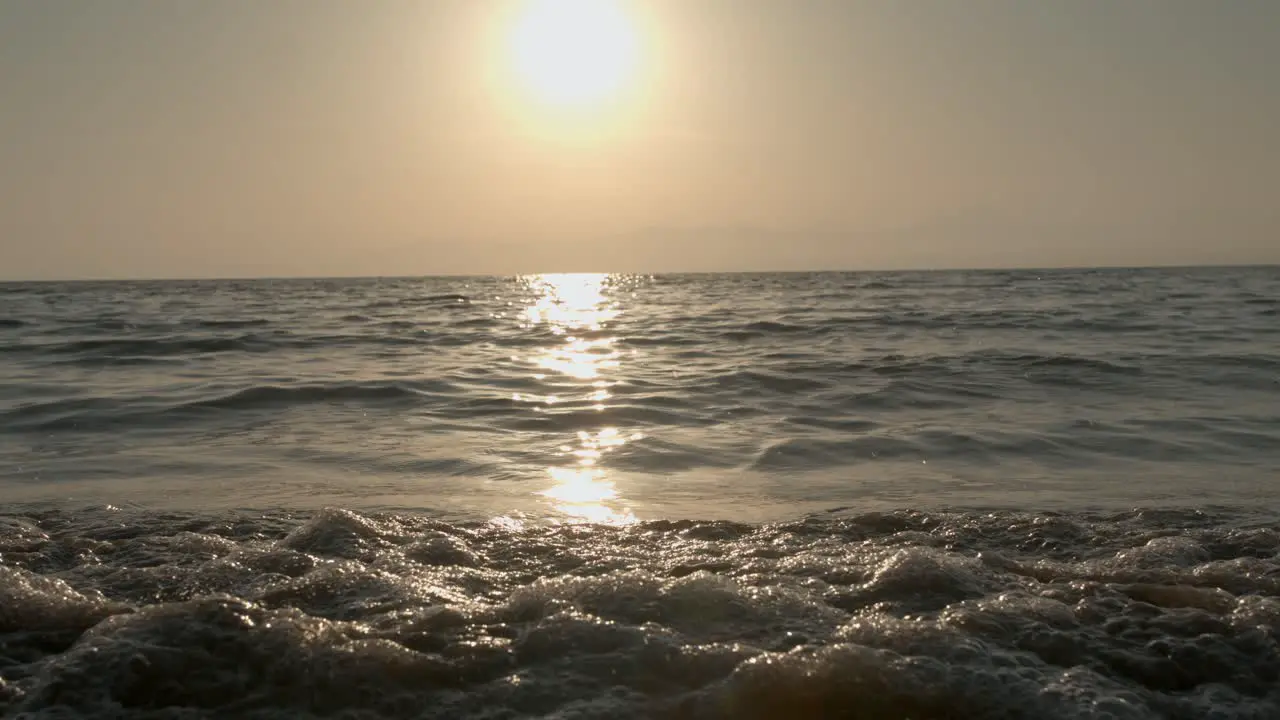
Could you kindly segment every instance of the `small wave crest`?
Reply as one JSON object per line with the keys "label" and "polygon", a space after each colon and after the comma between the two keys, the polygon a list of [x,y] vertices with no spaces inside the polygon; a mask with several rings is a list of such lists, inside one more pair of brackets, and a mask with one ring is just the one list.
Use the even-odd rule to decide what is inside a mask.
{"label": "small wave crest", "polygon": [[94,357],[164,357],[211,353],[266,351],[272,348],[272,342],[251,333],[232,337],[201,337],[179,336],[145,339],[89,339],[52,345],[43,350],[55,355],[78,355]]}
{"label": "small wave crest", "polygon": [[291,385],[257,385],[214,396],[166,402],[156,399],[123,403],[116,397],[63,398],[24,404],[1,414],[13,430],[46,432],[107,430],[118,431],[122,426],[137,427],[169,422],[176,417],[202,412],[228,413],[297,408],[325,404],[354,404],[383,406],[410,405],[455,392],[453,385],[446,381],[416,381],[412,383],[301,383]]}
{"label": "small wave crest", "polygon": [[336,402],[357,401],[412,401],[423,397],[433,391],[446,391],[450,388],[447,382],[437,381],[433,382],[418,382],[413,386],[395,383],[322,383],[287,385],[265,385],[242,389],[220,397],[192,402],[181,406],[185,408],[207,408],[225,410],[242,410]]}
{"label": "small wave crest", "polygon": [[250,318],[246,319],[202,319],[191,321],[190,324],[198,327],[218,329],[221,328],[228,328],[232,329],[254,327],[260,327],[270,325],[271,321],[265,318]]}

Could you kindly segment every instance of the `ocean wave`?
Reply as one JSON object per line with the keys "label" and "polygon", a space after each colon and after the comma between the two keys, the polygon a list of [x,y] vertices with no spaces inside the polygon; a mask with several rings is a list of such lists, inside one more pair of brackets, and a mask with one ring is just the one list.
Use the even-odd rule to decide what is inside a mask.
{"label": "ocean wave", "polygon": [[907,511],[803,519],[773,525],[661,520],[622,527],[517,525],[506,522],[448,522],[417,514],[364,515],[336,508],[300,518],[284,513],[162,514],[117,510],[32,510],[0,518],[0,713],[86,717],[224,716],[489,718],[498,716],[720,718],[1271,718],[1280,714],[1280,538],[1271,516],[1152,510],[1107,515]]}
{"label": "ocean wave", "polygon": [[[332,350],[340,348],[366,348],[373,351],[383,348],[420,347],[430,345],[440,347],[460,347],[484,341],[483,335],[437,334],[415,320],[379,324],[379,332],[359,333],[325,333],[318,328],[305,335],[283,330],[272,333],[249,333],[230,336],[199,336],[177,335],[160,338],[135,338],[131,339],[99,338],[83,339],[67,342],[18,343],[0,348],[0,352],[39,357],[58,358],[50,362],[114,363],[142,359],[172,358],[179,360],[213,354],[248,354],[261,355],[284,350]],[[522,343],[514,342],[509,346],[534,347],[545,345],[545,340],[531,339]]]}
{"label": "ocean wave", "polygon": [[392,299],[380,299],[371,301],[361,306],[368,309],[380,309],[407,306],[417,306],[424,305],[440,307],[468,306],[473,302],[469,296],[461,294],[436,294],[424,296],[405,296]]}
{"label": "ocean wave", "polygon": [[90,368],[107,368],[112,367],[123,368],[153,366],[169,366],[185,364],[189,359],[182,354],[160,355],[162,356],[98,354],[82,356],[70,355],[56,359],[46,360],[44,364],[50,369],[79,366]]}
{"label": "ocean wave", "polygon": [[249,318],[247,319],[199,319],[187,321],[188,324],[198,327],[215,329],[224,328],[233,329],[251,327],[261,327],[271,324],[270,320],[266,318]]}
{"label": "ocean wave", "polygon": [[80,321],[65,322],[54,329],[55,334],[73,335],[77,336],[128,331],[130,332],[162,330],[168,327],[168,323],[150,322],[121,318],[113,315],[86,318]]}
{"label": "ocean wave", "polygon": [[14,430],[36,432],[118,430],[122,427],[146,427],[166,423],[177,417],[210,411],[222,413],[253,412],[271,409],[285,409],[327,404],[360,404],[366,406],[390,407],[417,404],[434,395],[446,396],[455,392],[454,386],[446,381],[416,381],[412,383],[301,383],[290,385],[256,385],[209,397],[181,400],[169,398],[137,398],[127,403],[116,397],[68,398],[25,403],[0,414]]}
{"label": "ocean wave", "polygon": [[[984,435],[945,430],[921,431],[908,436],[879,434],[873,429],[839,439],[806,437],[792,438],[770,442],[754,458],[749,467],[754,471],[775,472],[846,467],[864,462],[904,460],[929,461],[963,460],[969,463],[1031,458],[1047,463],[1078,458],[1072,451],[1109,451],[1129,457],[1157,453],[1125,445],[1113,440],[1110,445],[1079,440],[1076,434],[1059,436],[1047,432],[992,434]],[[847,422],[826,424],[827,428],[853,429],[859,424]],[[1164,452],[1163,457],[1169,457],[1170,444],[1148,441]]]}
{"label": "ocean wave", "polygon": [[894,354],[868,357],[859,361],[834,363],[827,361],[777,364],[779,369],[830,381],[836,378],[865,378],[878,376],[903,380],[922,388],[930,387],[940,393],[992,398],[1006,392],[1008,388],[996,387],[993,383],[1007,384],[1015,379],[1031,383],[1084,386],[1103,381],[1128,389],[1134,389],[1128,378],[1147,374],[1149,369],[1129,358],[1120,359],[1064,354],[1036,354],[997,352],[981,350],[964,353],[908,355]]}
{"label": "ocean wave", "polygon": [[439,294],[431,295],[417,299],[417,301],[434,304],[469,304],[473,301],[468,295],[449,293],[447,294]]}
{"label": "ocean wave", "polygon": [[672,347],[706,346],[706,339],[678,332],[667,332],[665,333],[652,333],[644,335],[632,335],[621,337],[618,344],[625,347],[653,347],[657,348]]}
{"label": "ocean wave", "polygon": [[1030,368],[1063,368],[1073,370],[1082,370],[1108,374],[1135,375],[1140,375],[1144,372],[1140,366],[1111,361],[1100,358],[1058,354],[1060,355],[1024,355],[1011,358],[1010,362],[1015,365]]}
{"label": "ocean wave", "polygon": [[287,385],[265,385],[245,388],[219,397],[186,403],[174,409],[190,409],[207,408],[221,410],[245,410],[343,402],[415,401],[435,393],[451,393],[455,389],[446,381],[418,381],[411,385],[396,383],[318,383]]}
{"label": "ocean wave", "polygon": [[783,393],[813,392],[830,386],[830,382],[820,377],[751,370],[736,370],[732,372],[714,375],[715,387],[738,391],[751,390],[764,390]]}
{"label": "ocean wave", "polygon": [[1181,362],[1208,368],[1221,367],[1238,368],[1268,372],[1280,371],[1280,357],[1258,353],[1238,354],[1206,353],[1180,355],[1177,359]]}
{"label": "ocean wave", "polygon": [[120,408],[116,399],[107,397],[73,397],[39,401],[30,401],[21,403],[7,410],[1,416],[10,429],[46,431],[77,426],[79,420],[102,415],[111,416]]}
{"label": "ocean wave", "polygon": [[856,386],[829,390],[818,397],[830,406],[853,412],[909,410],[950,410],[961,409],[971,406],[975,399],[993,399],[1001,396],[1001,389],[997,387],[984,387],[975,383],[965,385],[934,382],[910,377],[895,377],[875,387]]}
{"label": "ocean wave", "polygon": [[[540,412],[535,414],[515,413],[503,424],[508,429],[529,432],[535,431],[551,433],[574,433],[618,426],[629,427],[689,427],[714,425],[717,421],[708,414],[694,411],[686,405],[684,409],[668,409],[639,404],[622,403],[601,407],[582,402],[576,407]],[[501,413],[506,409],[496,409]]]}
{"label": "ocean wave", "polygon": [[98,357],[145,356],[153,357],[164,356],[179,356],[209,353],[244,352],[265,352],[271,350],[274,343],[269,339],[251,333],[232,337],[196,337],[181,335],[159,338],[123,339],[88,339],[71,342],[55,344],[40,348],[44,352],[55,355],[81,355]]}

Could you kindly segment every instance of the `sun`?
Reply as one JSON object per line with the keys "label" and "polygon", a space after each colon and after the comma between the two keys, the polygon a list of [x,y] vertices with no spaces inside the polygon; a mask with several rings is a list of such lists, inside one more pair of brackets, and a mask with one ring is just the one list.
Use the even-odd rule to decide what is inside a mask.
{"label": "sun", "polygon": [[525,0],[514,22],[509,40],[510,61],[520,87],[537,101],[558,108],[588,108],[600,106],[621,96],[635,80],[640,58],[639,33],[622,0]]}

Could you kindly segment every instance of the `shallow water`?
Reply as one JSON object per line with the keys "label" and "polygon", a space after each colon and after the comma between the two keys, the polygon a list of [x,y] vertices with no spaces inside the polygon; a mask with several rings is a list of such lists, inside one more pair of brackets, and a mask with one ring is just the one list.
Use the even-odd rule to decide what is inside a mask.
{"label": "shallow water", "polygon": [[18,717],[845,718],[1280,718],[1280,269],[1258,269],[436,279],[0,285],[0,715]]}

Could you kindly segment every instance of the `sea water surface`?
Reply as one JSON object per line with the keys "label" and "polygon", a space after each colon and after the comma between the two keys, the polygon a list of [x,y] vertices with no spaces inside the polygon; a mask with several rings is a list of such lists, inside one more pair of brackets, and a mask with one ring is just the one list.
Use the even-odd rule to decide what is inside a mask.
{"label": "sea water surface", "polygon": [[64,717],[785,718],[1280,718],[1280,268],[385,279],[31,284],[0,285],[0,715]]}

